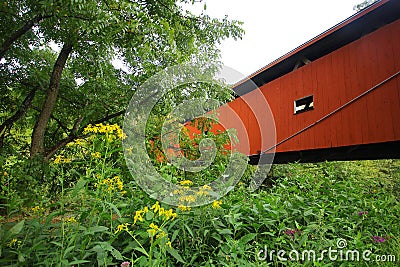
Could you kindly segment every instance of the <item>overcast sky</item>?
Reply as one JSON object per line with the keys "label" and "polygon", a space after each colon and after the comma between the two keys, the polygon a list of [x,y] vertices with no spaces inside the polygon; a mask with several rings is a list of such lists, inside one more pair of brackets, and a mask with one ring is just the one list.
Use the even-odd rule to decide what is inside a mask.
{"label": "overcast sky", "polygon": [[193,13],[198,14],[203,8],[205,2],[206,8],[205,13],[213,17],[222,18],[226,15],[231,19],[239,20],[245,23],[243,27],[246,33],[241,41],[227,40],[222,43],[220,47],[222,54],[222,60],[225,65],[238,71],[247,76],[283,55],[335,25],[355,13],[353,7],[363,1],[360,0],[243,0],[206,0],[200,3],[195,3],[195,6],[189,8]]}

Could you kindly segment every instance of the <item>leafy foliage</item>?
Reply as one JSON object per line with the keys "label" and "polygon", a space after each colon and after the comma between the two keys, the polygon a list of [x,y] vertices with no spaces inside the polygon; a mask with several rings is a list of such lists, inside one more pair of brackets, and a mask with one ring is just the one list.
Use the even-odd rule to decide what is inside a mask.
{"label": "leafy foliage", "polygon": [[[160,205],[146,195],[131,178],[124,165],[120,142],[120,128],[116,125],[92,125],[85,130],[91,136],[73,141],[50,163],[51,175],[43,185],[35,184],[31,191],[40,190],[42,196],[32,200],[30,205],[22,205],[19,201],[8,202],[8,216],[2,219],[0,229],[1,265],[41,265],[67,265],[90,266],[94,264],[101,266],[114,266],[128,261],[134,266],[301,266],[352,265],[353,261],[332,261],[326,256],[323,260],[311,261],[282,261],[276,257],[263,259],[262,250],[273,251],[314,250],[318,253],[331,247],[335,250],[337,240],[345,239],[349,250],[372,250],[371,259],[378,255],[393,255],[398,259],[400,204],[399,188],[400,164],[398,160],[347,162],[329,162],[317,164],[292,164],[275,166],[265,185],[256,192],[250,193],[245,179],[224,198],[209,205],[196,208],[182,206],[172,207]],[[14,193],[8,194],[7,187],[15,180],[20,180],[17,165],[9,164],[3,174],[7,182],[1,185],[8,200],[21,196],[17,186],[13,187]],[[185,174],[176,172],[176,182],[190,188],[194,184]],[[214,179],[214,174],[202,174],[205,181]],[[368,266],[369,262],[360,260],[357,266]],[[396,262],[386,262],[387,266],[395,266]]]}
{"label": "leafy foliage", "polygon": [[[1,119],[4,123],[0,132],[2,152],[12,153],[13,139],[18,138],[11,129],[21,129],[26,146],[14,148],[28,154],[27,148],[31,147],[31,157],[37,151],[48,159],[59,149],[67,143],[80,136],[86,125],[116,119],[122,114],[136,88],[152,75],[165,67],[188,61],[215,61],[219,55],[214,45],[226,37],[241,38],[242,32],[238,22],[225,19],[219,20],[211,18],[206,15],[195,16],[182,10],[178,2],[167,0],[157,1],[149,0],[143,1],[51,0],[35,1],[26,0],[22,1],[5,1],[0,6],[2,17],[0,24],[2,57],[0,83],[3,89]],[[18,117],[13,116],[19,109],[24,98],[30,94],[34,95],[33,100],[23,107]],[[66,65],[56,63],[57,53],[61,56],[64,50],[63,58],[68,57]],[[125,67],[115,67],[115,59],[123,63]],[[49,48],[59,46],[54,50]]]}

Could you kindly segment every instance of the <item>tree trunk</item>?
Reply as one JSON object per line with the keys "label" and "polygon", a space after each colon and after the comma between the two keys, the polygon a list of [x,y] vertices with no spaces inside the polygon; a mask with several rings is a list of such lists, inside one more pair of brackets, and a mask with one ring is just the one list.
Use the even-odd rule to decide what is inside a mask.
{"label": "tree trunk", "polygon": [[67,60],[72,50],[72,44],[68,43],[65,43],[58,57],[54,66],[52,74],[50,80],[50,84],[48,89],[46,93],[46,98],[44,104],[38,119],[33,130],[32,137],[31,149],[30,153],[32,157],[38,153],[43,154],[44,150],[44,138],[46,129],[51,115],[57,99],[61,77],[64,68]]}
{"label": "tree trunk", "polygon": [[38,15],[24,24],[22,27],[15,32],[7,39],[5,41],[0,48],[0,59],[3,58],[7,50],[9,49],[13,42],[14,42],[23,35],[30,30],[31,30],[34,25],[44,18],[40,15]]}

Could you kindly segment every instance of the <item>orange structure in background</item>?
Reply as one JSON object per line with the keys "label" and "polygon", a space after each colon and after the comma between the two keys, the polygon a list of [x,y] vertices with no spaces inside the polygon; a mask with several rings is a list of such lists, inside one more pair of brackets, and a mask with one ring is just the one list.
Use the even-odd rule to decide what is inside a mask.
{"label": "orange structure in background", "polygon": [[[226,128],[237,128],[240,143],[237,149],[250,157],[252,163],[256,163],[261,154],[268,154],[275,149],[275,163],[281,163],[299,160],[303,162],[330,160],[399,158],[400,152],[400,0],[383,0],[356,14],[268,65],[247,78],[234,85],[233,90],[240,96],[218,110],[220,123]],[[267,107],[262,103],[257,104],[259,94],[263,95],[268,102],[276,127],[276,144],[271,143],[271,138],[260,137],[275,134],[271,128],[260,124],[254,116],[254,109],[258,115],[260,110]],[[238,118],[232,118],[232,112],[227,112],[230,108],[236,112]],[[252,105],[246,104],[250,98]],[[270,113],[265,109],[266,117]]]}

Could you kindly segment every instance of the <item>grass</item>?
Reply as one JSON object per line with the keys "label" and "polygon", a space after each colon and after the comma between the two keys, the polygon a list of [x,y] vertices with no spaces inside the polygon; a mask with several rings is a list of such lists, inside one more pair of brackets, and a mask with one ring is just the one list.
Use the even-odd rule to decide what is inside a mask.
{"label": "grass", "polygon": [[[30,162],[29,169],[25,160],[9,159],[4,166],[2,182],[2,214],[0,228],[0,266],[120,266],[174,266],[397,266],[400,260],[400,190],[400,160],[391,160],[275,165],[261,188],[254,192],[249,191],[246,177],[228,194],[218,202],[196,208],[187,206],[173,207],[158,203],[141,190],[127,171],[118,139],[100,135],[71,145],[46,167],[36,168],[34,163]],[[309,255],[310,251],[316,252],[315,260],[301,257]],[[39,173],[31,170],[46,170]],[[376,261],[378,257],[387,261]],[[178,182],[185,178],[178,177]]]}

